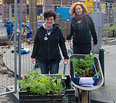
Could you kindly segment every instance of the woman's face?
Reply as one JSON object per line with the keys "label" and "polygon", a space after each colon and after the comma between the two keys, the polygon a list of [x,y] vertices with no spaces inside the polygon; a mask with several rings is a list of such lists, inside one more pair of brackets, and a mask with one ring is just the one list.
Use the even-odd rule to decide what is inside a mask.
{"label": "woman's face", "polygon": [[77,15],[81,15],[83,11],[82,7],[79,5],[78,4],[75,8],[75,11]]}
{"label": "woman's face", "polygon": [[54,17],[52,16],[50,17],[49,17],[45,19],[45,23],[46,27],[52,27],[54,23]]}

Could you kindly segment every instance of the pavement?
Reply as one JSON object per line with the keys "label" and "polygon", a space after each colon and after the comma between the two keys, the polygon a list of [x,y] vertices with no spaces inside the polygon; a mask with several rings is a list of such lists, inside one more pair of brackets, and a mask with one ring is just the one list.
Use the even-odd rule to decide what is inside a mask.
{"label": "pavement", "polygon": [[[101,102],[96,102],[99,103],[116,103],[116,80],[115,76],[116,72],[116,62],[115,64],[116,60],[115,61],[116,57],[116,45],[105,45],[101,47],[104,49],[104,64],[105,62],[104,66],[105,65],[104,69],[105,73],[104,78],[105,76],[105,82],[103,86],[96,90],[90,92],[91,99],[98,101],[103,101]],[[64,65],[63,67],[63,62],[62,60],[60,64],[60,68],[59,72],[62,73],[63,71]],[[67,65],[66,72],[66,74],[69,74],[70,68],[69,70],[69,65]],[[31,63],[30,59],[29,62]],[[8,52],[10,53],[9,50]],[[23,57],[22,59],[24,59]]]}
{"label": "pavement", "polygon": [[116,76],[115,78],[116,72],[116,59],[115,61],[116,57],[116,45],[106,45],[101,47],[104,49],[104,74],[105,82],[103,86],[95,91],[92,91],[91,94],[91,98],[99,101],[104,101],[106,103],[116,103]]}

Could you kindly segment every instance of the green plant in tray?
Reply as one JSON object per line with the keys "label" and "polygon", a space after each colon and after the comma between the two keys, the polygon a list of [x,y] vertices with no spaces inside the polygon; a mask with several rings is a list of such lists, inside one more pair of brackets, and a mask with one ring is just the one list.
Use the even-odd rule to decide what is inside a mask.
{"label": "green plant in tray", "polygon": [[95,61],[94,63],[94,58],[95,56],[94,55],[90,56],[91,55],[85,55],[85,58],[77,58],[79,59],[75,58],[72,58],[71,60],[73,63],[73,67],[75,71],[75,76],[78,77],[94,77],[99,74],[99,71],[96,75],[94,69],[94,67]]}
{"label": "green plant in tray", "polygon": [[63,93],[61,92],[65,89],[65,85],[63,83],[63,79],[65,79],[67,78],[62,75],[62,76],[63,77],[59,78],[56,76],[50,76],[44,75],[40,75],[37,70],[35,71],[27,72],[29,73],[25,76],[24,77],[22,80],[18,80],[19,87],[24,91],[28,91],[33,94],[39,94],[44,95],[50,93],[54,94]]}

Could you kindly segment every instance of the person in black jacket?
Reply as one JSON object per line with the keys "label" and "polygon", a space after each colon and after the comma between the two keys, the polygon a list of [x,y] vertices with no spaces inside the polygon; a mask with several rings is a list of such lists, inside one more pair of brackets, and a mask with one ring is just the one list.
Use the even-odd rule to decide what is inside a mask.
{"label": "person in black jacket", "polygon": [[92,18],[88,15],[86,5],[82,2],[77,2],[73,4],[70,10],[70,14],[71,13],[73,17],[71,21],[70,33],[67,37],[67,40],[71,40],[72,35],[73,37],[73,53],[76,54],[90,54],[91,48],[91,35],[93,39],[93,46],[96,46],[97,44],[97,36],[94,25]]}
{"label": "person in black jacket", "polygon": [[[65,37],[64,39],[63,34],[61,28],[57,25],[55,24],[56,14],[54,11],[50,10],[45,10],[43,14],[45,22],[44,24],[37,29],[36,35],[35,37],[33,51],[31,57],[32,58],[32,62],[35,62],[37,58],[38,59],[42,75],[43,74],[49,74],[50,71],[50,74],[57,74],[59,70],[59,63],[61,59],[61,57],[60,50],[61,48],[62,53],[64,57],[64,62],[67,63],[69,58],[67,52],[65,44]],[[59,48],[60,46],[60,49]]]}

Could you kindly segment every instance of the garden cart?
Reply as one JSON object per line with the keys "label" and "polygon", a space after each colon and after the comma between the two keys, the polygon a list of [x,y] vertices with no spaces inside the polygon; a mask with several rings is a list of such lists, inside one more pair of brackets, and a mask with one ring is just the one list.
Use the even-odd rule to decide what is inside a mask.
{"label": "garden cart", "polygon": [[79,98],[78,99],[78,103],[89,103],[90,99],[89,96],[89,92],[93,90],[95,90],[99,88],[103,85],[104,79],[102,71],[99,60],[97,57],[94,57],[95,66],[98,73],[99,71],[100,75],[99,78],[96,84],[92,86],[81,86],[80,84],[76,84],[75,82],[74,73],[73,63],[72,60],[71,62],[72,58],[81,59],[79,58],[84,58],[85,56],[85,54],[74,54],[70,56],[70,72],[72,83],[72,84],[75,88],[76,89],[78,90],[78,94]]}

